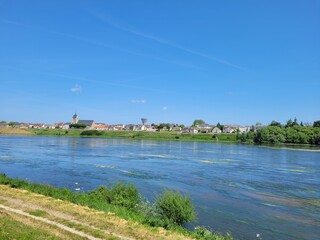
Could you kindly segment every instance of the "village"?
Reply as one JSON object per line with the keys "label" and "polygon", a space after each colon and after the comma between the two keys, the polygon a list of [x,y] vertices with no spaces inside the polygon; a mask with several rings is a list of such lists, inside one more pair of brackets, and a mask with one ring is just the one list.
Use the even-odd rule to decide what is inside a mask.
{"label": "village", "polygon": [[196,134],[199,133],[209,133],[213,134],[230,133],[246,133],[250,131],[255,131],[263,126],[261,125],[243,126],[236,124],[223,124],[218,123],[217,125],[207,124],[208,123],[195,124],[191,126],[187,126],[171,123],[147,124],[147,118],[141,118],[141,124],[114,124],[110,125],[105,123],[96,122],[93,120],[81,120],[76,112],[72,117],[70,122],[58,122],[53,124],[41,123],[26,123],[10,122],[0,121],[0,128],[7,128],[36,129],[62,129],[66,130],[68,129],[77,128],[89,130],[110,131],[146,131],[150,132],[163,131],[170,131],[175,132]]}

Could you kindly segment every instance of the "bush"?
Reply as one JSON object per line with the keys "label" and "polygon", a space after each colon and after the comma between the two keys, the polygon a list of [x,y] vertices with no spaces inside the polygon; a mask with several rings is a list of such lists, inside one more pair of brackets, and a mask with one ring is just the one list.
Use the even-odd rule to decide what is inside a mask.
{"label": "bush", "polygon": [[181,226],[185,223],[191,222],[191,221],[195,220],[196,216],[195,210],[193,205],[189,196],[182,196],[180,193],[168,190],[164,190],[161,194],[156,197],[155,206],[159,214],[163,219],[167,220],[171,223],[176,224]]}
{"label": "bush", "polygon": [[138,205],[139,199],[139,194],[137,188],[132,184],[127,184],[118,182],[114,184],[113,184],[108,188],[104,186],[100,186],[97,190],[92,191],[88,194],[93,198],[91,199],[99,199],[105,201],[105,202],[110,204],[124,207],[128,209],[134,209]]}
{"label": "bush", "polygon": [[95,130],[87,130],[83,131],[79,134],[82,136],[101,136],[103,133],[101,131]]}
{"label": "bush", "polygon": [[213,231],[212,230],[205,227],[202,227],[199,226],[195,227],[195,235],[196,239],[213,240],[233,240],[233,238],[228,232],[225,236],[219,233],[213,233]]}
{"label": "bush", "polygon": [[70,124],[69,127],[70,128],[83,129],[87,127],[87,125],[85,124],[81,124],[77,123],[75,124]]}

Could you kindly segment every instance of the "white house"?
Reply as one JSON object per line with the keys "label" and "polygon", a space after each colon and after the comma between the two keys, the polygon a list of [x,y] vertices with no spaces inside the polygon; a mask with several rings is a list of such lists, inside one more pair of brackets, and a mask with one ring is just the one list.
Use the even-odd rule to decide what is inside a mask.
{"label": "white house", "polygon": [[222,133],[221,129],[217,128],[219,127],[215,127],[212,129],[212,133],[217,134],[218,134]]}

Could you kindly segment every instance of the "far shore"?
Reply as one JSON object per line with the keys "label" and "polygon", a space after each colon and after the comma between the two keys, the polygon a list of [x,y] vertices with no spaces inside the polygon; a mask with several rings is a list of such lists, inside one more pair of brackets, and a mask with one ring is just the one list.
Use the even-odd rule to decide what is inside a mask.
{"label": "far shore", "polygon": [[72,129],[31,129],[9,128],[0,128],[0,135],[4,135],[41,136],[48,136],[71,137],[84,137],[107,138],[120,138],[142,140],[154,140],[175,141],[179,141],[212,142],[227,142],[234,143],[238,142],[236,139],[236,134],[210,134],[206,133],[190,134],[186,133],[163,131],[165,132],[158,132],[136,131],[101,131],[101,134],[97,135],[80,135],[84,130]]}

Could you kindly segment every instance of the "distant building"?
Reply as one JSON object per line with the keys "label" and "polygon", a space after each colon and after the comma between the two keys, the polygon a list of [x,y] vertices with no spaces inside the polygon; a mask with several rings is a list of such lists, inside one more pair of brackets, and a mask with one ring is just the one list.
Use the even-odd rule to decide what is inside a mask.
{"label": "distant building", "polygon": [[75,113],[72,118],[71,124],[72,123],[73,124],[77,124],[79,120],[77,113]]}
{"label": "distant building", "polygon": [[94,120],[79,120],[79,118],[77,114],[78,113],[75,113],[72,118],[72,124],[82,124],[86,125],[86,128],[91,129],[93,129],[95,127],[95,123]]}
{"label": "distant building", "polygon": [[218,134],[222,133],[221,129],[217,128],[219,127],[215,127],[212,129],[212,133],[217,134]]}
{"label": "distant building", "polygon": [[0,123],[0,128],[8,128],[9,126],[7,122],[3,121],[1,122]]}

